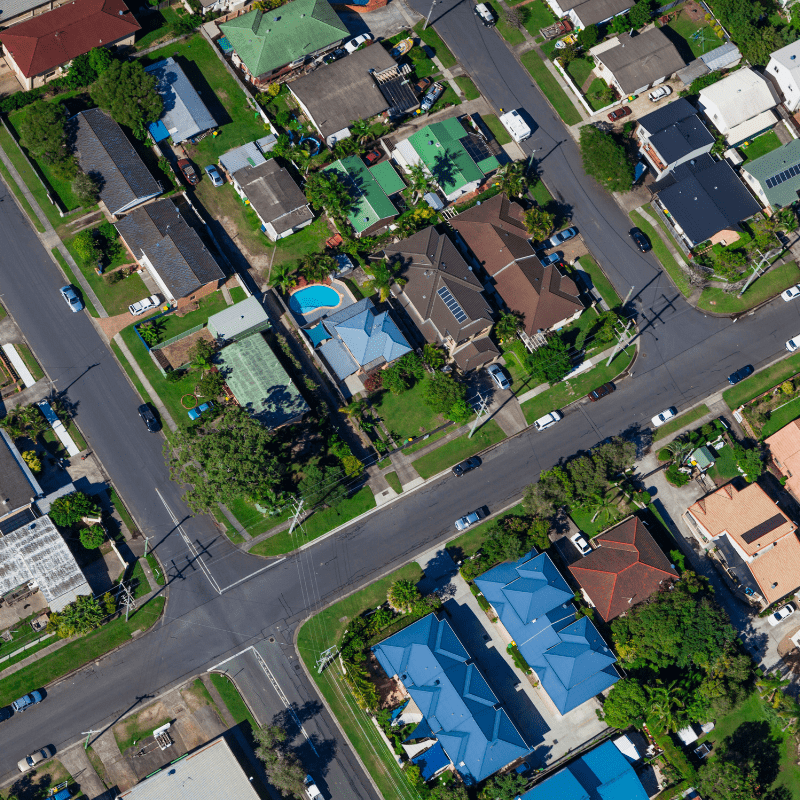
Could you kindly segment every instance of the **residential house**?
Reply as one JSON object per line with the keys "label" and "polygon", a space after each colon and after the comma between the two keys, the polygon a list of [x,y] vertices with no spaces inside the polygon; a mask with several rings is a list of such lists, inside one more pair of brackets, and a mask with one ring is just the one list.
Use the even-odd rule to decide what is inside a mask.
{"label": "residential house", "polygon": [[634,3],[629,0],[546,0],[557,18],[568,17],[576,29],[581,29],[594,24],[600,24],[609,20],[616,16],[626,13]]}
{"label": "residential house", "polygon": [[182,69],[171,56],[146,67],[145,71],[157,79],[156,89],[161,96],[164,104],[164,110],[160,119],[149,125],[149,130],[155,142],[169,138],[177,144],[217,127],[217,123]]}
{"label": "residential house", "polygon": [[5,533],[8,529],[12,530],[34,520],[36,514],[32,507],[36,499],[44,495],[41,487],[6,430],[0,429],[0,534]]}
{"label": "residential house", "polygon": [[740,223],[758,212],[760,207],[727,161],[714,161],[707,153],[673,168],[663,180],[651,187],[657,193],[654,199],[655,206],[663,212],[675,236],[689,249],[705,241],[729,245],[739,239]]}
{"label": "residential house", "polygon": [[289,172],[273,159],[266,160],[255,141],[227,153],[219,160],[239,196],[253,209],[261,223],[261,229],[272,242],[289,236],[312,223],[314,216],[306,198]]}
{"label": "residential house", "polygon": [[208,330],[220,345],[241,340],[257,333],[266,331],[271,328],[269,317],[264,307],[255,296],[250,296],[246,299],[236,303],[209,317],[207,323]]}
{"label": "residential house", "polygon": [[800,420],[794,420],[769,437],[765,441],[774,464],[785,478],[784,488],[788,490],[796,499],[800,500]]}
{"label": "residential house", "polygon": [[686,87],[690,86],[693,81],[707,74],[736,66],[742,59],[741,53],[736,45],[732,42],[728,42],[708,52],[702,54],[677,73],[678,78],[683,82]]}
{"label": "residential house", "polygon": [[450,224],[471,253],[475,264],[483,268],[490,277],[496,290],[508,308],[523,315],[523,330],[527,336],[560,328],[577,319],[585,309],[575,283],[562,273],[557,263],[543,266],[531,245],[522,207],[504,194],[499,194],[453,217]]}
{"label": "residential house", "polygon": [[0,7],[0,18],[2,18],[2,29],[4,30],[27,19],[44,14],[54,9],[72,2],[72,0],[6,0]]}
{"label": "residential house", "polygon": [[684,515],[684,519],[703,544],[716,547],[723,556],[729,570],[745,588],[751,589],[761,597],[763,605],[767,606],[800,588],[800,544],[796,532],[796,526],[757,483],[748,484],[741,490],[733,483],[729,483],[691,505]]}
{"label": "residential house", "polygon": [[405,184],[391,164],[385,161],[368,168],[359,156],[349,156],[337,161],[325,168],[325,172],[334,173],[348,188],[353,199],[353,204],[347,215],[348,220],[355,231],[357,237],[375,234],[385,229],[396,217],[399,213],[390,198],[405,189]]}
{"label": "residential house", "polygon": [[662,83],[687,64],[673,43],[660,28],[652,27],[634,35],[622,34],[598,44],[589,51],[595,60],[595,73],[604,81],[617,89],[620,97],[642,93],[652,86]]}
{"label": "residential house", "polygon": [[581,587],[584,595],[596,609],[602,619],[607,622],[623,614],[631,607],[645,600],[658,591],[667,587],[678,577],[673,567],[639,517],[633,515],[612,528],[592,538],[591,542],[595,549],[568,567]]}
{"label": "residential house", "polygon": [[499,357],[499,352],[488,336],[494,321],[492,311],[482,292],[482,284],[450,238],[432,226],[384,249],[384,256],[399,267],[398,275],[407,282],[401,287],[395,286],[396,297],[427,341],[443,346],[463,371],[480,366]]}
{"label": "residential house", "polygon": [[760,157],[741,165],[742,177],[764,207],[777,209],[791,205],[797,202],[800,189],[800,139],[792,139],[790,142]]}
{"label": "residential house", "polygon": [[446,198],[451,201],[476,190],[484,182],[485,178],[499,167],[499,162],[480,137],[469,130],[456,118],[450,118],[422,128],[407,139],[397,141],[391,153],[392,158],[407,171],[413,166],[421,165],[431,175]]}
{"label": "residential house", "polygon": [[96,47],[109,47],[133,44],[135,34],[142,28],[122,0],[76,0],[8,28],[0,34],[0,41],[6,61],[26,90],[38,87],[65,73],[70,61]]}
{"label": "residential house", "polygon": [[146,269],[168,301],[182,308],[216,290],[225,278],[223,271],[187,219],[185,215],[194,213],[172,199],[161,199],[134,210],[115,224],[123,242],[141,266]]}
{"label": "residential house", "polygon": [[160,195],[164,190],[154,178],[117,122],[98,108],[77,113],[71,120],[75,126],[75,148],[80,166],[84,172],[97,178],[100,187],[99,194],[101,201],[112,215],[117,216]]}
{"label": "residential house", "polygon": [[350,125],[356,120],[368,120],[384,112],[393,117],[400,116],[419,107],[419,100],[408,78],[400,73],[398,65],[383,46],[370,46],[357,51],[344,58],[293,81],[287,85],[308,118],[331,147],[338,141],[350,136]]}
{"label": "residential house", "polygon": [[577,618],[573,600],[573,592],[548,555],[529,552],[516,561],[499,565],[474,580],[475,584],[492,607],[525,661],[534,670],[542,688],[559,714],[564,715],[611,687],[620,677],[614,665],[617,659],[588,617]]}
{"label": "residential house", "polygon": [[638,118],[635,132],[641,153],[645,156],[658,181],[676,166],[710,152],[715,141],[714,137],[700,120],[696,108],[684,97],[673,102],[662,105],[647,115]]}
{"label": "residential house", "polygon": [[[240,8],[246,4],[247,0],[199,0],[204,15],[216,12],[223,14],[227,14]],[[182,0],[183,5],[188,14],[192,14],[196,13],[195,9],[189,4],[188,0]]]}
{"label": "residential house", "polygon": [[790,44],[773,52],[766,68],[766,73],[777,85],[783,97],[784,106],[792,114],[800,108],[800,40],[796,40]]}
{"label": "residential house", "polygon": [[781,100],[770,80],[752,68],[746,67],[735,71],[716,83],[699,91],[698,106],[732,147],[752,138],[774,126],[779,119],[773,110]]}
{"label": "residential house", "polygon": [[386,675],[397,678],[424,717],[406,740],[433,740],[442,747],[449,761],[467,785],[473,785],[487,778],[510,763],[528,754],[530,749],[475,663],[473,657],[453,630],[449,622],[431,613],[371,648]]}
{"label": "residential house", "polygon": [[327,0],[292,0],[279,8],[268,11],[253,10],[220,24],[219,29],[232,48],[233,64],[242,70],[246,78],[257,86],[262,86],[282,75],[302,66],[306,61],[339,45],[349,36],[349,31]]}
{"label": "residential house", "polygon": [[556,798],[563,800],[632,800],[647,800],[648,794],[626,754],[628,749],[618,740],[606,741],[599,746],[584,753],[522,795],[518,800],[552,800]]}

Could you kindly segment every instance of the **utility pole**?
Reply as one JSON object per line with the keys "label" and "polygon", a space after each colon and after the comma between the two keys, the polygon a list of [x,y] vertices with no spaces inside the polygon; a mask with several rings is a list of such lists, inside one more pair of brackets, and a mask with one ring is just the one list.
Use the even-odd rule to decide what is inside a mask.
{"label": "utility pole", "polygon": [[[770,250],[766,255],[763,255],[757,264],[753,266],[753,272],[738,295],[738,297],[741,297],[754,280],[767,269],[763,265],[776,255],[780,253],[780,249]],[[761,255],[760,251],[758,251],[760,256]]]}
{"label": "utility pole", "polygon": [[149,542],[150,537],[146,535],[145,536],[145,544],[144,553],[143,557],[146,558],[148,552]]}
{"label": "utility pole", "polygon": [[295,511],[289,531],[290,536],[292,534],[294,529],[298,523],[301,512],[305,501],[302,497],[299,502],[295,498],[293,501],[296,505]]}
{"label": "utility pole", "polygon": [[428,14],[425,23],[423,27],[423,31],[427,29],[433,10],[433,9],[436,4],[437,0],[432,0],[432,3]]}
{"label": "utility pole", "polygon": [[[606,366],[611,365],[610,364],[613,359],[617,354],[619,350],[622,345],[623,338],[627,338],[627,333],[629,329],[633,324],[633,318],[628,323],[628,324],[624,326],[622,330],[618,335],[619,337],[617,342],[611,355],[606,363]],[[616,329],[616,322],[615,327]]]}
{"label": "utility pole", "polygon": [[89,741],[92,735],[96,733],[100,733],[100,731],[97,731],[91,730],[87,732],[82,732],[82,733],[87,735],[87,737],[86,741],[84,745],[84,749],[87,750],[89,745]]}
{"label": "utility pole", "polygon": [[126,614],[125,619],[127,623],[129,614],[131,608],[135,608],[135,601],[131,593],[129,586],[123,582],[121,585],[122,590],[125,594],[125,598],[124,600],[126,608]]}
{"label": "utility pole", "polygon": [[477,395],[480,399],[481,405],[478,410],[476,418],[473,423],[469,434],[468,438],[472,438],[473,435],[480,422],[481,419],[484,414],[488,414],[488,409],[486,403],[486,399],[481,395]]}
{"label": "utility pole", "polygon": [[338,652],[338,646],[332,646],[320,654],[317,659],[316,665],[318,674],[321,674],[329,662],[334,659]]}

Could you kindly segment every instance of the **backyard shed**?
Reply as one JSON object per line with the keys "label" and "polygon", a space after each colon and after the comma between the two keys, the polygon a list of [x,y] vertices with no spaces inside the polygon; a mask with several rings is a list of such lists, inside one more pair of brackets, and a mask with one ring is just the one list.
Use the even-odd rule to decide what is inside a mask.
{"label": "backyard shed", "polygon": [[246,299],[235,304],[209,317],[208,322],[208,327],[213,337],[226,343],[240,340],[252,334],[267,330],[271,327],[267,312],[255,296],[251,296]]}

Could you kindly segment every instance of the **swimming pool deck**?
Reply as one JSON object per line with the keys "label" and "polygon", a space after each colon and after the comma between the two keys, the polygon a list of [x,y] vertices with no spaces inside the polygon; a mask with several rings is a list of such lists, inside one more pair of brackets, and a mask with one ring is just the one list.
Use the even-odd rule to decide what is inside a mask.
{"label": "swimming pool deck", "polygon": [[319,320],[332,313],[337,312],[354,304],[356,301],[348,287],[340,280],[334,278],[331,282],[331,287],[338,292],[341,298],[340,302],[336,307],[325,306],[314,309],[304,314],[294,311],[289,304],[291,313],[300,327],[303,327]]}

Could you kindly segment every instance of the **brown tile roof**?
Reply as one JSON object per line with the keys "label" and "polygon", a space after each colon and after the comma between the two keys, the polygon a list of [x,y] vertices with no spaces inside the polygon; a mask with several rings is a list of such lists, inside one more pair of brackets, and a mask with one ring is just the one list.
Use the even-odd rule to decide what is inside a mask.
{"label": "brown tile roof", "polygon": [[500,351],[491,339],[487,335],[475,339],[453,352],[453,356],[458,367],[465,372],[469,371],[484,365],[491,361],[500,355]]}
{"label": "brown tile roof", "polygon": [[677,577],[669,561],[638,517],[630,517],[615,527],[595,537],[593,541],[598,547],[585,557],[570,566],[570,570],[591,599],[601,617],[607,622],[626,611],[632,606],[646,599],[665,585],[665,581],[671,580]]}
{"label": "brown tile roof", "polygon": [[767,603],[771,603],[800,588],[800,542],[795,534],[791,533],[776,543],[774,547],[761,554],[748,564],[751,573],[759,585],[759,591]]}
{"label": "brown tile roof", "polygon": [[786,487],[796,498],[800,498],[800,420],[795,420],[765,440],[776,465],[787,478]]}
{"label": "brown tile roof", "polygon": [[0,41],[26,77],[40,75],[68,62],[96,47],[107,46],[132,35],[142,28],[122,0],[74,0],[72,2],[13,26],[0,34]]}

